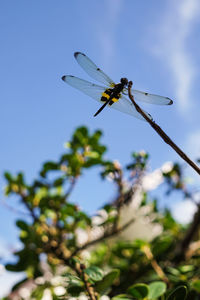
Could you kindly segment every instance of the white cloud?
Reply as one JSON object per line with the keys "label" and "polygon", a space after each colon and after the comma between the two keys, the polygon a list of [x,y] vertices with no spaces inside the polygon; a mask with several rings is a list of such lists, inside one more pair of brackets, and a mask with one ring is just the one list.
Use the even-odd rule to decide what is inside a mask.
{"label": "white cloud", "polygon": [[192,32],[195,23],[198,19],[200,14],[200,4],[199,0],[179,0],[177,1],[171,0],[166,12],[163,18],[158,27],[159,29],[154,28],[158,35],[158,39],[156,47],[154,49],[155,53],[160,56],[160,58],[164,60],[171,72],[175,88],[176,99],[182,112],[186,112],[192,103],[191,102],[191,90],[194,79],[196,73],[195,62],[189,52],[188,42]]}

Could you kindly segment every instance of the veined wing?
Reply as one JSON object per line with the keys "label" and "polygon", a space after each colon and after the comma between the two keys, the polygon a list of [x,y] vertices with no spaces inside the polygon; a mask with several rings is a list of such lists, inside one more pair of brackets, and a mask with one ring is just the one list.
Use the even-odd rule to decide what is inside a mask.
{"label": "veined wing", "polygon": [[[92,83],[82,79],[69,75],[67,75],[62,77],[63,82],[64,81],[73,87],[81,91],[85,94],[96,100],[101,103],[102,103],[100,99],[101,99],[102,94],[105,90],[107,88]],[[136,110],[134,106],[128,99],[123,96],[119,99],[119,101],[107,107],[110,107],[125,113],[133,116],[142,120],[144,120],[144,119]],[[146,113],[148,117],[152,119],[151,115],[145,112]]]}
{"label": "veined wing", "polygon": [[[125,96],[121,96],[118,102],[115,102],[111,107],[115,109],[125,113],[133,116],[144,121],[147,121],[142,117],[143,116],[139,114],[135,108],[135,107]],[[143,110],[143,111],[147,116],[149,118],[152,120],[153,120],[152,116],[150,114]]]}
{"label": "veined wing", "polygon": [[170,98],[157,95],[143,92],[138,90],[132,89],[132,93],[136,102],[139,101],[140,101],[152,104],[163,105],[169,105],[173,104],[173,102]]}
{"label": "veined wing", "polygon": [[65,75],[67,76],[63,76],[62,79],[64,81],[73,87],[81,91],[85,94],[102,103],[100,100],[103,92],[106,90],[106,87],[103,87],[92,83],[74,76],[70,75]]}
{"label": "veined wing", "polygon": [[80,52],[75,52],[74,54],[75,58],[79,64],[89,76],[98,81],[108,86],[110,86],[114,84],[113,80],[106,75],[97,65],[84,54]]}

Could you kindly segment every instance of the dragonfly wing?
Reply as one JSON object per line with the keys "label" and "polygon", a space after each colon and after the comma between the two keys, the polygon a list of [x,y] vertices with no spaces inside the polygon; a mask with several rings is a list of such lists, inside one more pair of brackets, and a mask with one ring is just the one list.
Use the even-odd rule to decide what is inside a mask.
{"label": "dragonfly wing", "polygon": [[100,100],[103,92],[104,92],[106,88],[92,83],[74,76],[70,75],[67,75],[62,77],[62,80],[70,85],[75,88],[81,91],[85,94],[100,102],[101,102]]}
{"label": "dragonfly wing", "polygon": [[140,101],[152,104],[163,105],[169,105],[173,104],[173,102],[170,98],[157,95],[143,92],[138,90],[132,89],[132,93],[134,97],[135,101]]}
{"label": "dragonfly wing", "polygon": [[[145,119],[139,114],[135,108],[135,107],[126,97],[122,96],[121,97],[118,102],[115,102],[111,107],[115,109],[125,113],[133,116],[137,118],[145,121]],[[145,114],[152,120],[153,120],[152,116],[148,113],[144,111]]]}
{"label": "dragonfly wing", "polygon": [[88,75],[94,79],[108,86],[113,85],[113,80],[108,77],[103,71],[84,54],[80,52],[75,52],[74,54],[75,58],[80,66],[81,66]]}

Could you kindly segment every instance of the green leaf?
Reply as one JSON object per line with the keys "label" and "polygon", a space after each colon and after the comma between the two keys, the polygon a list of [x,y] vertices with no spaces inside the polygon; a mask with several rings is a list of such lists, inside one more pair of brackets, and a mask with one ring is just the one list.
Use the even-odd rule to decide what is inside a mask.
{"label": "green leaf", "polygon": [[84,291],[84,287],[76,285],[71,285],[73,286],[69,286],[67,289],[68,293],[74,297],[78,297],[80,293]]}
{"label": "green leaf", "polygon": [[83,291],[84,291],[84,285],[82,281],[81,282],[80,278],[69,273],[65,273],[64,275],[66,278],[68,282],[68,286],[67,289],[68,293],[75,297],[80,295],[79,294]]}
{"label": "green leaf", "polygon": [[64,278],[65,276],[67,280],[68,281],[72,284],[74,284],[81,285],[82,283],[81,279],[77,276],[73,275],[70,273],[67,272],[63,274]]}
{"label": "green leaf", "polygon": [[59,170],[59,165],[56,163],[52,161],[49,161],[43,164],[43,168],[40,173],[41,176],[44,177],[45,177],[46,173],[50,171],[57,170]]}
{"label": "green leaf", "polygon": [[5,172],[4,175],[4,177],[8,180],[6,181],[12,182],[13,179],[11,174],[9,172]]}
{"label": "green leaf", "polygon": [[170,247],[173,241],[173,240],[172,236],[168,235],[166,235],[158,239],[158,241],[156,241],[152,248],[152,251],[155,257],[156,256],[162,254]]}
{"label": "green leaf", "polygon": [[60,177],[56,179],[53,184],[55,187],[61,186],[64,182],[65,179],[62,177]]}
{"label": "green leaf", "polygon": [[28,231],[29,229],[29,227],[27,223],[26,223],[22,220],[17,220],[16,222],[16,226],[20,228],[21,230]]}
{"label": "green leaf", "polygon": [[166,285],[165,283],[161,281],[156,281],[158,282],[154,282],[149,285],[149,291],[148,298],[151,299],[156,299],[165,293],[166,289]]}
{"label": "green leaf", "polygon": [[112,298],[110,299],[112,300],[128,300],[133,299],[131,297],[125,294],[121,294],[116,296]]}
{"label": "green leaf", "polygon": [[179,287],[172,291],[172,293],[168,296],[167,300],[185,300],[187,295],[187,290],[186,286],[179,286]]}
{"label": "green leaf", "polygon": [[73,266],[77,263],[80,263],[80,261],[77,257],[73,257],[71,258],[70,259],[70,264],[74,265]]}
{"label": "green leaf", "polygon": [[110,273],[106,274],[102,280],[103,281],[98,282],[95,286],[95,290],[99,293],[101,294],[105,294],[114,281],[115,279],[119,277],[120,271],[117,269],[113,269]]}
{"label": "green leaf", "polygon": [[180,271],[178,269],[171,267],[167,267],[167,271],[173,275],[178,277],[180,275]]}
{"label": "green leaf", "polygon": [[196,281],[192,282],[192,285],[191,285],[193,289],[194,289],[198,292],[200,293],[200,280],[194,280]]}
{"label": "green leaf", "polygon": [[18,172],[17,179],[18,184],[23,184],[24,182],[23,173],[20,172],[19,174]]}
{"label": "green leaf", "polygon": [[91,267],[85,269],[84,271],[89,277],[91,279],[94,281],[98,281],[102,280],[103,276],[103,271],[99,268],[95,266],[91,266]]}
{"label": "green leaf", "polygon": [[35,288],[31,294],[31,298],[33,297],[34,299],[41,300],[44,294],[45,286],[43,285],[41,286],[37,286],[36,289]]}
{"label": "green leaf", "polygon": [[193,271],[195,267],[192,265],[183,265],[185,266],[180,266],[179,268],[180,272],[185,273]]}
{"label": "green leaf", "polygon": [[141,249],[145,246],[147,245],[148,246],[149,245],[146,241],[138,239],[134,241],[134,245],[140,249]]}
{"label": "green leaf", "polygon": [[128,288],[127,292],[137,299],[145,299],[143,298],[147,297],[148,293],[149,293],[149,289],[148,285],[142,283],[138,283],[133,285]]}

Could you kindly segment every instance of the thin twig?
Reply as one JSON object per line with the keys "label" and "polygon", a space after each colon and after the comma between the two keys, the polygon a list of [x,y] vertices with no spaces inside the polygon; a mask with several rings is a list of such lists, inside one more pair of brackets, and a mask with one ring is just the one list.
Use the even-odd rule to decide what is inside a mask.
{"label": "thin twig", "polygon": [[100,237],[85,244],[81,246],[76,248],[73,253],[72,253],[68,259],[69,259],[74,256],[79,252],[93,245],[102,241],[107,238],[112,237],[119,233],[123,231],[131,225],[135,220],[135,218],[134,218],[130,220],[124,225],[120,228],[112,228],[114,229],[110,232],[104,234]]}
{"label": "thin twig", "polygon": [[65,194],[66,199],[72,192],[77,182],[78,176],[72,178],[68,189]]}
{"label": "thin twig", "polygon": [[87,274],[84,272],[85,266],[84,264],[76,263],[75,268],[75,269],[77,273],[82,279],[84,283],[86,290],[90,299],[92,300],[96,300],[95,292],[94,289],[90,283],[89,283]]}
{"label": "thin twig", "polygon": [[200,176],[200,168],[183,152],[170,138],[161,128],[159,125],[158,125],[148,117],[140,107],[135,101],[133,96],[131,92],[132,82],[133,81],[130,81],[128,87],[128,91],[129,97],[136,109],[151,126],[165,142],[166,143],[172,147],[182,159],[186,161]]}
{"label": "thin twig", "polygon": [[53,246],[49,243],[46,244],[46,248],[45,246],[44,249],[48,254],[49,251],[55,253],[56,253],[57,257],[58,258],[64,262],[65,264],[70,266],[70,260],[75,256],[81,251],[102,241],[110,237],[112,237],[123,231],[131,225],[135,220],[135,218],[133,218],[130,220],[120,228],[114,229],[112,230],[114,231],[104,233],[103,235],[96,239],[86,243],[83,245],[79,247],[76,247],[76,248],[69,256],[64,254],[62,250],[61,249],[60,245]]}
{"label": "thin twig", "polygon": [[35,214],[33,209],[29,204],[27,201],[27,197],[26,192],[25,194],[21,188],[20,186],[19,189],[19,194],[21,197],[21,202],[23,203],[30,213],[35,223],[36,222],[38,221],[38,218]]}
{"label": "thin twig", "polygon": [[167,283],[168,285],[169,281],[167,277],[162,269],[158,264],[154,257],[153,258],[153,253],[151,251],[150,247],[146,246],[143,246],[142,249],[146,256],[150,262],[153,268],[159,277],[161,279],[166,283]]}
{"label": "thin twig", "polygon": [[5,199],[1,199],[0,202],[1,205],[6,207],[8,209],[14,213],[21,215],[28,216],[32,216],[31,213],[23,211],[20,210],[13,207],[7,203]]}

